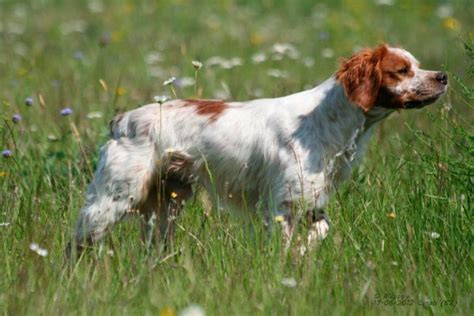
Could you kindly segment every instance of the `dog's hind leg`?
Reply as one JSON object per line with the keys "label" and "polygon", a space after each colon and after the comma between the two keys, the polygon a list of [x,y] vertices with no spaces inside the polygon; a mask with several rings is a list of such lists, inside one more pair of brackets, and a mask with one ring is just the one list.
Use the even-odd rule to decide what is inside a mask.
{"label": "dog's hind leg", "polygon": [[77,250],[78,255],[83,248],[103,238],[116,222],[120,220],[127,213],[136,212],[141,204],[145,201],[156,177],[156,164],[154,160],[154,147],[148,141],[131,140],[127,138],[121,138],[117,140],[111,140],[102,148],[98,167],[93,181],[89,186],[86,205],[81,210],[76,226],[72,244],[67,248],[68,256],[73,251]]}

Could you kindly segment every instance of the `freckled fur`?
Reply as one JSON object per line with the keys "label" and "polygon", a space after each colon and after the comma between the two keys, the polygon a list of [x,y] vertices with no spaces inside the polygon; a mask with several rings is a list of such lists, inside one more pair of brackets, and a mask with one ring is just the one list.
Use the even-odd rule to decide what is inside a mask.
{"label": "freckled fur", "polygon": [[[250,212],[260,212],[270,227],[276,214],[283,216],[286,235],[285,240],[290,240],[299,214],[323,209],[332,193],[341,182],[349,177],[352,169],[362,158],[368,141],[377,123],[398,108],[405,108],[405,102],[424,101],[429,95],[431,103],[446,90],[446,84],[434,79],[438,73],[419,69],[417,60],[407,51],[383,45],[371,50],[365,50],[344,61],[336,74],[312,89],[279,98],[226,103],[218,100],[175,100],[162,104],[149,104],[117,116],[110,124],[112,138],[102,148],[98,167],[93,181],[89,187],[86,204],[81,210],[74,237],[76,244],[81,245],[100,240],[111,227],[131,209],[136,209],[143,214],[158,213],[163,231],[167,221],[192,194],[191,184],[196,183],[207,189],[217,208],[223,207]],[[315,224],[307,243],[316,237],[324,238],[329,227],[327,222]],[[392,75],[401,64],[410,66],[408,76]],[[170,190],[179,191],[179,206],[170,196]],[[157,190],[168,182],[168,190]],[[159,196],[160,192],[166,192],[162,200]]]}

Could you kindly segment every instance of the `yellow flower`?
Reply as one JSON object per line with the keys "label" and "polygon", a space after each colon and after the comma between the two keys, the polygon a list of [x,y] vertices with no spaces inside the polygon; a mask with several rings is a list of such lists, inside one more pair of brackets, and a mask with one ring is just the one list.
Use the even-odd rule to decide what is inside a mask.
{"label": "yellow flower", "polygon": [[280,215],[276,215],[278,216],[274,216],[276,217],[274,218],[276,222],[283,222],[285,221],[284,216]]}
{"label": "yellow flower", "polygon": [[22,67],[21,69],[20,67],[17,71],[17,75],[20,77],[26,76],[28,74],[28,70],[27,69]]}
{"label": "yellow flower", "polygon": [[173,199],[177,197],[179,195],[175,192],[171,192],[171,196]]}
{"label": "yellow flower", "polygon": [[165,307],[161,309],[159,313],[159,316],[176,316],[176,311],[171,307]]}
{"label": "yellow flower", "polygon": [[263,43],[264,39],[262,35],[258,33],[252,33],[250,37],[250,43],[255,46],[261,45]]}
{"label": "yellow flower", "polygon": [[460,29],[460,21],[453,17],[448,17],[444,19],[443,20],[443,26],[447,29],[455,31]]}
{"label": "yellow flower", "polygon": [[122,96],[126,93],[126,89],[123,87],[117,87],[116,91],[115,92],[117,96]]}
{"label": "yellow flower", "polygon": [[388,217],[394,219],[396,218],[396,213],[395,212],[391,212],[387,214]]}

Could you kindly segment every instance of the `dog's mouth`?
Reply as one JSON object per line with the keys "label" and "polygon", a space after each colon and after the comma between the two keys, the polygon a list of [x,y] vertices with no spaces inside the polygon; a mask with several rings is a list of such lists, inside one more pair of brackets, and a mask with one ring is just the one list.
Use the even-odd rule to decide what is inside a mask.
{"label": "dog's mouth", "polygon": [[442,91],[432,96],[421,99],[413,100],[408,101],[404,103],[406,109],[417,109],[422,108],[437,101],[441,95],[443,95],[445,91]]}

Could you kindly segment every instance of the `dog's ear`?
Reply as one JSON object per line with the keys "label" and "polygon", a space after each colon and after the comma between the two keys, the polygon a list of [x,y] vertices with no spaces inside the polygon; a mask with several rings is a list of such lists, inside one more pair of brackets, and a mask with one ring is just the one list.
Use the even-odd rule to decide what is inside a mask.
{"label": "dog's ear", "polygon": [[354,55],[347,60],[341,60],[340,69],[337,71],[336,76],[337,81],[342,85],[349,100],[350,100],[360,107],[366,112],[370,110],[375,104],[382,82],[382,72],[380,66],[381,60],[388,50],[387,45],[383,44],[374,49],[366,49]]}

